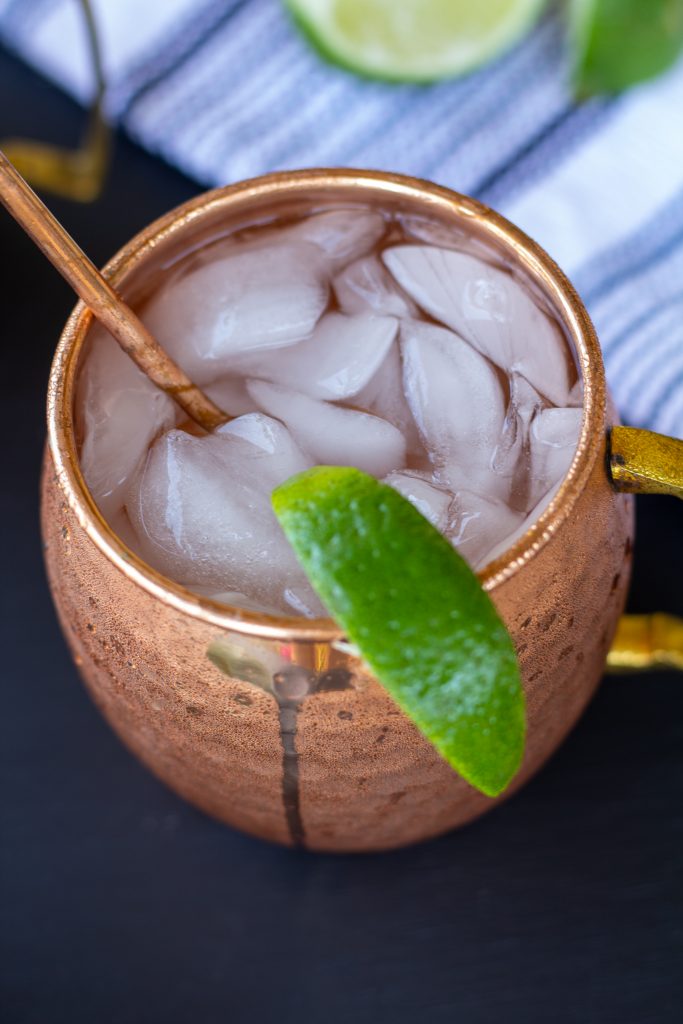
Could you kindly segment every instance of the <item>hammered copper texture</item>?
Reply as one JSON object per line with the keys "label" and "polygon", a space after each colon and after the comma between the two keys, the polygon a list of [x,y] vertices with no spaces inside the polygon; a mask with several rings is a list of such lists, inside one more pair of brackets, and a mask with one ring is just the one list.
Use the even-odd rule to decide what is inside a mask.
{"label": "hammered copper texture", "polygon": [[[400,846],[441,833],[482,813],[494,805],[456,775],[355,659],[332,649],[333,625],[299,622],[290,638],[281,626],[241,623],[165,582],[121,552],[90,505],[75,464],[70,398],[75,369],[70,355],[81,346],[89,323],[87,314],[78,311],[67,326],[53,368],[49,416],[50,440],[43,481],[43,526],[48,574],[63,628],[90,693],[115,730],[138,757],[177,792],[225,822],[270,840],[292,843],[283,790],[283,752],[276,699],[257,686],[228,676],[207,659],[207,646],[220,637],[253,654],[304,665],[348,667],[351,688],[311,694],[296,713],[299,809],[306,846],[317,850],[377,850]],[[556,748],[577,719],[598,684],[627,590],[633,534],[632,499],[611,489],[606,472],[606,432],[614,417],[605,398],[601,361],[591,327],[574,293],[560,275],[559,297],[577,317],[576,339],[587,383],[586,416],[592,431],[581,443],[573,475],[533,534],[487,570],[483,580],[512,634],[519,655],[528,705],[528,738],[523,766],[509,793],[520,786]],[[144,232],[145,252],[132,243],[112,265],[115,279],[164,258],[164,244],[179,245],[173,234],[206,238],[226,219],[240,188],[209,194]],[[484,208],[432,186],[409,181],[402,206],[425,214],[435,200],[457,203],[460,225],[476,212],[480,234],[489,229],[515,247],[525,244],[522,236]],[[309,176],[298,172],[266,179],[271,192],[310,184]],[[405,179],[376,175],[373,187],[397,190]],[[330,176],[326,191],[337,200],[351,188]],[[549,259],[529,244],[542,272],[558,275]],[[258,183],[242,187],[250,201]],[[320,180],[317,200],[325,195],[325,181]]]}
{"label": "hammered copper texture", "polygon": [[[598,459],[594,474],[571,518],[525,569],[490,592],[514,639],[520,661],[527,702],[528,734],[524,762],[513,788],[522,785],[553,752],[577,720],[601,679],[606,656],[627,594],[632,540],[632,498],[614,494],[606,483],[603,465]],[[363,691],[322,694],[309,699],[300,711],[298,745],[301,763],[301,803],[308,844],[317,849],[344,850],[398,846],[448,830],[484,812],[495,803],[459,778],[399,710],[377,682],[369,679]]]}
{"label": "hammered copper texture", "polygon": [[244,830],[286,843],[289,839],[282,802],[282,761],[277,708],[272,697],[257,687],[225,677],[207,658],[205,649],[217,633],[214,628],[169,609],[113,568],[80,527],[58,488],[48,455],[43,476],[42,521],[48,579],[64,633],[94,701],[122,739],[141,760],[176,791],[214,815]]}
{"label": "hammered copper texture", "polygon": [[[168,785],[209,813],[234,826],[272,840],[289,843],[282,798],[282,752],[275,699],[257,687],[226,676],[207,659],[206,650],[217,629],[165,606],[114,568],[81,529],[63,498],[48,460],[43,480],[43,526],[48,574],[62,626],[83,677],[98,707],[131,750]],[[301,808],[307,846],[321,850],[380,849],[403,845],[451,829],[488,809],[494,802],[478,793],[454,773],[372,678],[355,675],[356,689],[315,694],[307,698],[298,716],[297,748],[299,755]],[[491,592],[514,638],[520,658],[528,705],[528,734],[525,762],[514,789],[535,772],[570,730],[598,684],[627,589],[632,531],[630,497],[614,494],[604,483],[598,464],[594,480],[564,533],[557,534],[527,569]]]}

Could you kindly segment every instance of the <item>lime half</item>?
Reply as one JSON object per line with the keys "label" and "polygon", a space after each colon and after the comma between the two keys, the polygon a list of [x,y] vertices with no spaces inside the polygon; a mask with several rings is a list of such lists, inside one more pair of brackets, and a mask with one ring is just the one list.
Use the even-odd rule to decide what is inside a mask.
{"label": "lime half", "polygon": [[525,729],[524,700],[516,655],[510,636],[475,574],[442,535],[396,490],[353,468],[317,467],[290,479],[273,492],[273,507],[283,529],[314,588],[387,691],[457,772],[486,795],[495,796],[504,790],[517,771],[523,752]]}
{"label": "lime half", "polygon": [[426,82],[459,75],[478,67],[514,44],[537,18],[546,0],[395,0],[284,0],[305,33],[324,56],[360,74],[396,81]]}

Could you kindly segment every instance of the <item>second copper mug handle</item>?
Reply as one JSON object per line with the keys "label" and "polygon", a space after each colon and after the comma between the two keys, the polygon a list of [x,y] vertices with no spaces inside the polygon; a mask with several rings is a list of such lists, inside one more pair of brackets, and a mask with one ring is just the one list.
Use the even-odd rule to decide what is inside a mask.
{"label": "second copper mug handle", "polygon": [[111,143],[110,130],[103,116],[105,85],[101,44],[90,0],[78,0],[83,19],[94,83],[94,93],[85,133],[79,149],[69,149],[28,139],[6,139],[0,143],[0,147],[18,170],[35,187],[72,200],[91,202],[101,194],[109,163]]}
{"label": "second copper mug handle", "polygon": [[[613,485],[618,491],[647,494],[668,494],[683,499],[683,441],[641,429],[619,426],[612,428],[609,440],[609,468]],[[610,671],[633,671],[659,669],[683,669],[683,620],[669,615],[655,613],[650,615],[626,615],[622,617],[606,663]]]}

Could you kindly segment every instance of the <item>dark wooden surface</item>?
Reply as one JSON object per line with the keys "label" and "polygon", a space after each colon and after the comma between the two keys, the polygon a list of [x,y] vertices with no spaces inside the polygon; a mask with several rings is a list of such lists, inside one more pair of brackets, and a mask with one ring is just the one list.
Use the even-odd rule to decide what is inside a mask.
{"label": "dark wooden surface", "polygon": [[[5,433],[0,501],[3,583],[0,589],[2,813],[2,877],[0,895],[0,1017],[5,1024],[242,1024],[248,1022],[510,1024],[673,1024],[681,1019],[683,677],[669,674],[609,679],[568,741],[539,777],[505,807],[461,832],[417,848],[376,857],[322,857],[270,847],[221,827],[179,801],[138,765],[111,733],[85,696],[60,635],[45,584],[38,531],[38,475],[44,432],[44,391],[53,347],[73,300],[67,288],[4,212],[0,211],[1,381]],[[148,221],[197,191],[197,187],[124,140],[119,140],[109,186],[96,206],[52,202],[58,214],[98,264]],[[683,612],[683,509],[671,499],[641,501],[632,609]],[[0,137],[17,132],[61,141],[77,138],[80,115],[68,100],[0,52]]]}

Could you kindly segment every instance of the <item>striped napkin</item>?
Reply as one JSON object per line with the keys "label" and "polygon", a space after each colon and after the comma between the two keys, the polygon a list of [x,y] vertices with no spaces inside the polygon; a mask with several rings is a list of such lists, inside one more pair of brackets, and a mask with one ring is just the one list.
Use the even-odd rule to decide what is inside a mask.
{"label": "striped napkin", "polygon": [[[599,98],[577,107],[571,100],[561,26],[551,14],[512,52],[466,79],[429,86],[400,86],[364,81],[324,63],[307,47],[276,0],[92,0],[102,35],[109,88],[107,114],[140,143],[203,184],[216,185],[275,169],[331,165],[388,169],[428,178],[475,196],[499,209],[545,247],[570,276],[588,306],[601,338],[611,389],[625,419],[632,424],[683,437],[683,62],[662,77],[616,98]],[[75,0],[0,0],[0,40],[84,102],[93,89],[80,12]]]}

